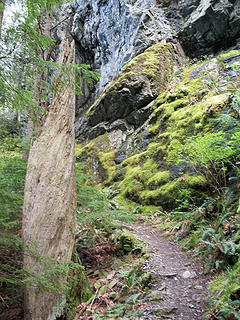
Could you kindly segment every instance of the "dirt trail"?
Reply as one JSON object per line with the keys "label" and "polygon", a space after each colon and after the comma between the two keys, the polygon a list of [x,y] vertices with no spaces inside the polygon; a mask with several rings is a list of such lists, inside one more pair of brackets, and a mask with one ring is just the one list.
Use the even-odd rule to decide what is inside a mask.
{"label": "dirt trail", "polygon": [[137,235],[138,239],[146,242],[148,250],[151,254],[151,259],[144,264],[144,272],[149,272],[154,280],[153,285],[148,295],[144,300],[148,305],[137,319],[167,319],[188,320],[203,319],[204,303],[204,298],[207,287],[208,278],[203,273],[204,269],[185,252],[170,240],[165,238],[160,230],[150,226],[133,226],[132,231]]}

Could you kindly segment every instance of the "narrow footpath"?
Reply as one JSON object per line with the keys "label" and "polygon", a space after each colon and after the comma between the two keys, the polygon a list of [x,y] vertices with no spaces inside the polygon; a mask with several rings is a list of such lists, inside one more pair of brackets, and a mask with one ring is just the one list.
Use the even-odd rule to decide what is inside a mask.
{"label": "narrow footpath", "polygon": [[144,300],[147,305],[137,319],[167,319],[188,320],[203,319],[203,314],[206,310],[206,305],[204,299],[206,295],[208,279],[204,274],[204,268],[197,261],[192,258],[177,245],[171,242],[171,240],[165,238],[160,230],[151,226],[138,226],[132,226],[132,232],[137,235],[139,240],[146,242],[148,250],[152,257],[144,264],[144,271],[150,273],[153,280],[153,285],[149,293]]}

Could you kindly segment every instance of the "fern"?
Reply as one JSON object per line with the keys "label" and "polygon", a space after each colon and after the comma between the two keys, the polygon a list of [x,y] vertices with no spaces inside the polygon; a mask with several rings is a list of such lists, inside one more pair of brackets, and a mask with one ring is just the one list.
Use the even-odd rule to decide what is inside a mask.
{"label": "fern", "polygon": [[216,234],[215,233],[216,231],[212,228],[208,228],[208,229],[204,231],[202,235],[202,239],[204,240],[210,235]]}
{"label": "fern", "polygon": [[124,224],[134,221],[135,217],[133,214],[124,208],[120,207],[118,203],[108,198],[108,192],[101,191],[91,185],[87,185],[88,176],[83,175],[81,167],[77,166],[77,202],[78,206],[77,211],[78,212],[77,219],[78,225],[79,227],[78,232],[83,231],[84,233],[83,238],[85,243],[88,247],[93,246],[95,242],[99,241],[99,239],[107,239]]}

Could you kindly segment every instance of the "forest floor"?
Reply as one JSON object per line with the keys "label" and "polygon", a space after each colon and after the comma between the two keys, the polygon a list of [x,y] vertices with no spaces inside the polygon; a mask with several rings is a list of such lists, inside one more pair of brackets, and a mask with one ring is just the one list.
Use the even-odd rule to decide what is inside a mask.
{"label": "forest floor", "polygon": [[[203,315],[207,310],[207,304],[205,300],[207,294],[208,280],[208,276],[204,274],[204,267],[199,260],[194,259],[189,253],[185,252],[176,244],[164,235],[163,231],[151,225],[137,224],[130,226],[131,232],[136,235],[137,239],[145,243],[146,247],[144,250],[149,256],[149,260],[144,257],[140,258],[141,263],[141,272],[135,271],[140,268],[135,267],[139,258],[135,258],[131,261],[131,254],[128,255],[128,259],[117,267],[114,263],[99,276],[92,280],[93,287],[97,288],[94,302],[91,300],[91,307],[80,315],[76,315],[75,319],[94,320],[102,319],[145,320],[166,319],[189,320],[203,319]],[[77,310],[81,310],[81,304]]]}

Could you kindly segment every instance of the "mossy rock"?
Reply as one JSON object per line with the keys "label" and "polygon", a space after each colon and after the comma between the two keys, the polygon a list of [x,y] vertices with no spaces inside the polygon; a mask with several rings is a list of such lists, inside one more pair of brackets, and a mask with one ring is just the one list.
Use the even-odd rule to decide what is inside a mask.
{"label": "mossy rock", "polygon": [[180,199],[184,197],[183,190],[187,190],[191,191],[193,195],[198,193],[200,195],[199,189],[203,191],[206,186],[206,179],[202,176],[198,176],[185,174],[181,177],[164,184],[160,187],[156,189],[152,190],[145,190],[141,192],[139,196],[141,203],[146,204],[151,204],[160,205],[165,209],[169,208],[173,208],[176,204],[175,203],[175,199]]}
{"label": "mossy rock", "polygon": [[75,312],[76,307],[83,302],[87,301],[93,296],[93,292],[91,288],[90,282],[87,277],[83,266],[81,266],[81,262],[76,252],[74,256],[76,257],[73,259],[79,263],[79,268],[74,270],[73,274],[69,276],[71,288],[68,293],[67,295],[67,299],[65,309],[66,318],[67,320],[71,320],[74,318]]}
{"label": "mossy rock", "polygon": [[[107,96],[118,94],[123,88],[130,90],[123,93],[136,98],[137,79],[145,79],[150,87],[158,85],[158,94],[155,98],[152,117],[147,126],[142,128],[141,134],[147,133],[150,138],[150,142],[145,151],[139,152],[136,148],[132,150],[127,149],[125,154],[127,158],[121,162],[121,170],[118,170],[114,162],[115,149],[107,148],[99,150],[98,146],[98,157],[105,174],[104,182],[108,185],[113,185],[120,189],[119,197],[131,206],[137,205],[165,209],[173,208],[178,205],[175,199],[181,200],[185,191],[200,199],[206,197],[207,187],[206,180],[189,167],[175,174],[176,168],[172,165],[167,164],[165,158],[167,157],[169,144],[174,138],[183,143],[187,137],[208,132],[214,128],[214,124],[209,120],[231,104],[229,92],[218,93],[216,88],[209,85],[209,77],[215,77],[219,71],[216,60],[199,62],[183,69],[177,79],[172,79],[167,91],[167,79],[162,88],[158,81],[162,76],[155,70],[163,68],[157,64],[162,60],[162,54],[166,52],[166,59],[170,59],[169,64],[170,70],[177,60],[172,52],[173,46],[169,44],[158,44],[151,47],[128,63],[120,73],[117,80],[111,82],[97,102],[88,113],[93,115],[96,110],[100,110],[100,105],[104,107],[105,102],[111,103]],[[136,105],[132,108],[141,108],[141,103]],[[129,137],[134,140],[140,134]],[[151,210],[143,212],[157,212]],[[121,147],[121,153],[125,149]],[[132,101],[127,101],[132,105]]]}
{"label": "mossy rock", "polygon": [[147,185],[148,185],[150,189],[155,189],[155,188],[168,182],[171,180],[171,174],[169,170],[167,171],[159,171],[153,175],[149,180],[148,178]]}
{"label": "mossy rock", "polygon": [[172,43],[159,43],[148,48],[144,53],[140,54],[133,59],[126,65],[122,69],[116,81],[110,83],[99,98],[89,109],[87,113],[88,119],[88,124],[92,127],[104,121],[110,121],[111,123],[116,120],[125,118],[132,112],[146,106],[158,96],[158,94],[166,89],[169,77],[172,73],[174,65],[178,64],[179,57],[176,53],[176,49]]}
{"label": "mossy rock", "polygon": [[131,252],[135,245],[136,236],[130,233],[124,232],[117,237],[116,244],[117,249],[124,252],[125,253]]}
{"label": "mossy rock", "polygon": [[120,254],[125,254],[131,252],[138,254],[142,253],[143,251],[144,246],[143,243],[138,240],[137,239],[136,235],[129,232],[123,232],[117,236],[116,241],[116,246]]}
{"label": "mossy rock", "polygon": [[83,168],[85,174],[89,174],[95,182],[96,184],[101,182],[110,183],[115,175],[115,164],[114,160],[118,150],[113,149],[109,140],[108,133],[99,136],[91,141],[86,145],[79,145],[77,142],[75,148],[76,162],[80,163]]}
{"label": "mossy rock", "polygon": [[145,288],[150,287],[152,281],[152,277],[150,273],[146,272],[144,273],[143,273],[139,279],[139,281],[142,287]]}

